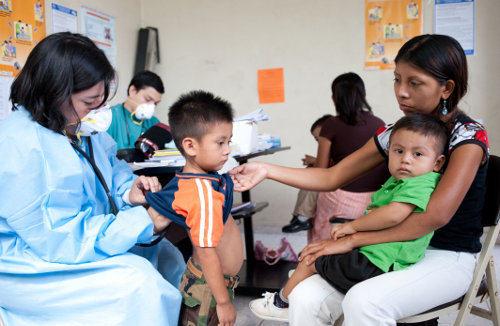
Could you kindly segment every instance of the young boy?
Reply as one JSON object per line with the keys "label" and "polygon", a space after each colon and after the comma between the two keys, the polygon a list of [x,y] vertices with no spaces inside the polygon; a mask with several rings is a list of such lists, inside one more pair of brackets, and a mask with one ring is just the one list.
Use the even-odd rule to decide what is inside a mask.
{"label": "young boy", "polygon": [[[439,120],[423,115],[411,115],[402,118],[395,124],[390,138],[389,157],[389,169],[391,176],[381,189],[372,195],[372,200],[365,215],[351,222],[333,227],[331,233],[333,239],[360,231],[378,230],[391,227],[400,223],[414,212],[422,212],[426,209],[429,199],[441,176],[437,173],[443,166],[445,159],[444,153],[448,138],[445,126]],[[384,243],[361,247],[348,253],[322,256],[313,263],[309,261],[311,257],[302,257],[296,270],[280,292],[272,294],[266,293],[264,298],[250,301],[250,308],[254,314],[263,319],[286,321],[288,313],[288,296],[298,283],[312,275],[317,273],[339,291],[345,294],[353,285],[386,272],[403,269],[419,261],[423,256],[432,236],[431,233],[412,241]]]}
{"label": "young boy", "polygon": [[[316,204],[318,196],[318,191],[310,191],[301,189],[298,193],[292,219],[288,224],[282,227],[282,232],[287,233],[293,233],[311,229],[313,225],[311,221],[315,214],[316,210]],[[327,113],[315,121],[309,130],[317,143],[323,123],[328,119],[333,116]],[[304,166],[309,167],[313,167],[317,158],[306,154],[302,160]]]}
{"label": "young boy", "polygon": [[229,157],[232,132],[233,111],[229,103],[207,92],[201,91],[193,91],[180,97],[169,109],[169,121],[174,142],[186,160],[185,167],[159,192],[146,194],[146,200],[150,206],[149,211],[153,214],[160,214],[187,229],[194,248],[193,256],[189,260],[180,287],[183,297],[183,304],[181,308],[180,325],[233,325],[236,318],[236,312],[232,302],[238,278],[237,274],[241,267],[243,259],[243,248],[240,232],[230,214],[232,204],[233,182],[227,174],[220,175],[216,172],[222,167]]}

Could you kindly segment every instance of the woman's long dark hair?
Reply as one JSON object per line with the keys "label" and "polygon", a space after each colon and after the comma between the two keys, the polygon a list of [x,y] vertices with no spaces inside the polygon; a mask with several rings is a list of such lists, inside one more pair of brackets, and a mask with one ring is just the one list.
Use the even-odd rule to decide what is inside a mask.
{"label": "woman's long dark hair", "polygon": [[395,63],[404,62],[418,68],[434,77],[437,81],[443,85],[449,80],[453,80],[455,84],[452,94],[448,97],[448,110],[453,111],[457,106],[461,98],[466,94],[468,86],[468,73],[467,60],[463,49],[459,42],[450,36],[435,34],[427,34],[414,37],[405,43],[400,49],[395,59]]}
{"label": "woman's long dark hair", "polygon": [[366,99],[366,93],[364,83],[360,76],[352,72],[342,74],[335,78],[331,85],[332,97],[338,117],[347,124],[352,125],[356,125],[360,120],[360,115],[363,111],[367,111],[371,112],[372,110]]}
{"label": "woman's long dark hair", "polygon": [[10,99],[13,104],[13,110],[17,109],[16,105],[22,105],[30,112],[34,120],[45,127],[57,132],[63,131],[67,123],[61,108],[69,102],[72,94],[88,89],[100,82],[104,82],[105,89],[104,98],[102,103],[106,102],[110,94],[110,85],[115,76],[115,71],[103,52],[89,38],[82,35],[64,32],[50,35],[41,41],[31,52],[28,57],[25,65],[11,87]]}

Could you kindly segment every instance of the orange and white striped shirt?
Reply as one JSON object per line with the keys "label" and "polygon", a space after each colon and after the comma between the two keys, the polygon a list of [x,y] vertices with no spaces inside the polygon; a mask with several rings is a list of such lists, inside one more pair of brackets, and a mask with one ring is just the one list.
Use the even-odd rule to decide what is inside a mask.
{"label": "orange and white striped shirt", "polygon": [[188,230],[193,244],[200,247],[216,247],[222,235],[224,224],[229,216],[233,200],[233,183],[228,174],[219,175],[218,173],[201,174],[183,173],[177,173],[175,177],[160,191],[155,193],[147,193],[146,198],[148,204],[160,213],[174,222]]}

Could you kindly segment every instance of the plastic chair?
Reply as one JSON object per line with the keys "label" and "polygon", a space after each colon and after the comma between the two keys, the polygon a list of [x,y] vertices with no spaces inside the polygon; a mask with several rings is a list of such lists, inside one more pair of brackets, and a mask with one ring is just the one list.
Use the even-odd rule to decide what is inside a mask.
{"label": "plastic chair", "polygon": [[[494,264],[493,249],[499,234],[500,226],[498,223],[500,215],[500,188],[498,183],[500,179],[500,158],[496,156],[491,156],[489,162],[487,174],[487,184],[486,197],[482,220],[485,235],[482,248],[477,261],[472,282],[466,294],[456,300],[439,306],[420,314],[405,318],[398,321],[398,323],[413,323],[425,321],[444,316],[454,312],[459,312],[453,325],[458,326],[464,325],[467,317],[471,314],[487,319],[491,320],[495,326],[500,326],[500,311],[499,296]],[[478,307],[477,304],[487,301],[489,298],[490,310]]]}

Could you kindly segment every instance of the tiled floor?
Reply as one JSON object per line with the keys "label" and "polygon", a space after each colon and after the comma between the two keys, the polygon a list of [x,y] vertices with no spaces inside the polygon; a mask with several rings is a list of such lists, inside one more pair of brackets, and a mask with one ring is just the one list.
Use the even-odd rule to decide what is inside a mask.
{"label": "tiled floor", "polygon": [[[239,326],[253,326],[257,325],[266,326],[280,326],[287,325],[287,323],[283,323],[270,321],[265,321],[261,320],[253,315],[248,307],[248,302],[254,298],[248,297],[240,297],[242,296],[236,298],[235,303],[238,311],[238,315],[236,325]],[[466,326],[480,326],[493,325],[492,323],[484,319],[472,316],[467,319]],[[500,245],[497,245],[494,250],[495,259],[496,265],[497,281],[499,281],[499,287],[500,285]],[[445,318],[441,318],[439,321],[439,325],[453,325],[454,316],[450,315]]]}

